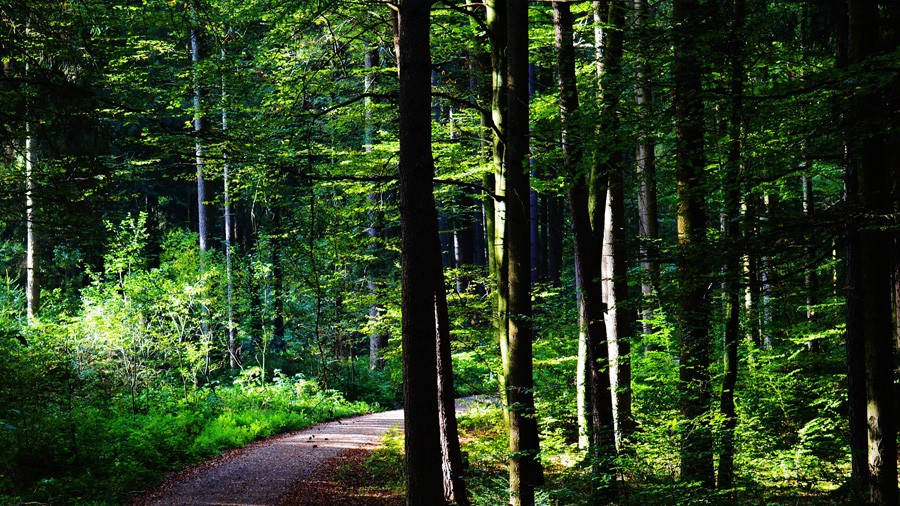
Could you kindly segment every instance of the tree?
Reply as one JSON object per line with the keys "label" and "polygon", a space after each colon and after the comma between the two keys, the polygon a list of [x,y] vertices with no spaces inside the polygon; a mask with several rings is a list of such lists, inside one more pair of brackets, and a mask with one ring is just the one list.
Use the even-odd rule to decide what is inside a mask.
{"label": "tree", "polygon": [[707,487],[714,486],[712,442],[709,428],[703,419],[711,401],[709,362],[710,341],[708,331],[709,313],[707,295],[708,266],[704,258],[706,242],[706,215],[703,197],[702,175],[706,162],[704,147],[703,102],[701,76],[702,47],[699,32],[706,18],[705,8],[696,0],[674,0],[672,13],[674,26],[674,46],[675,56],[673,70],[676,141],[675,148],[678,209],[678,232],[679,254],[677,262],[678,295],[677,322],[679,338],[679,369],[682,423],[681,434],[681,479],[688,482],[697,481]]}
{"label": "tree", "polygon": [[734,398],[737,381],[739,335],[740,331],[740,301],[741,255],[738,246],[741,237],[740,222],[740,190],[741,180],[744,73],[743,37],[745,26],[745,0],[733,0],[732,5],[730,34],[735,34],[729,51],[730,75],[728,134],[728,149],[723,186],[724,204],[724,232],[725,250],[724,257],[725,315],[723,379],[720,400],[720,411],[724,419],[722,446],[719,456],[717,486],[721,489],[733,488],[734,474],[734,432],[737,421]]}
{"label": "tree", "polygon": [[[589,437],[593,479],[592,491],[604,491],[614,480],[613,464],[616,456],[610,377],[607,372],[609,360],[606,342],[606,329],[603,319],[603,308],[599,242],[591,226],[588,204],[588,192],[587,175],[582,172],[583,147],[577,129],[581,123],[575,68],[575,55],[573,39],[573,21],[569,3],[553,2],[553,9],[560,103],[561,139],[564,168],[571,181],[567,196],[572,221],[579,314],[579,375],[576,384],[579,409],[590,412],[590,418],[585,414],[583,424],[590,420],[589,427],[579,427],[579,433]],[[604,494],[596,494],[595,502],[602,500]]]}
{"label": "tree", "polygon": [[539,438],[534,406],[531,321],[532,311],[530,281],[529,173],[527,163],[529,130],[528,55],[528,4],[513,0],[488,2],[488,23],[492,44],[494,156],[495,194],[504,201],[495,204],[494,238],[497,296],[498,331],[503,373],[502,394],[507,408],[510,443],[510,502],[515,506],[534,504],[534,487],[543,480],[539,456]]}
{"label": "tree", "polygon": [[[659,278],[658,249],[656,243],[659,237],[659,222],[657,196],[655,141],[650,133],[651,127],[646,123],[653,116],[653,98],[652,89],[648,83],[651,78],[652,70],[644,55],[638,55],[637,62],[635,100],[642,123],[635,155],[635,164],[638,182],[638,214],[641,268],[644,272],[641,280],[643,333],[650,334],[654,330],[649,322],[653,315],[651,305],[654,292],[659,288]],[[648,2],[644,0],[635,0],[634,5],[635,27],[639,34],[643,34],[649,22]]]}
{"label": "tree", "polygon": [[41,286],[40,281],[40,256],[36,231],[37,211],[34,195],[35,187],[35,162],[37,155],[34,139],[32,135],[30,119],[25,121],[26,136],[23,155],[25,167],[26,185],[25,197],[26,201],[26,282],[27,316],[30,320],[36,317],[40,307]]}
{"label": "tree", "polygon": [[[595,207],[603,200],[603,220],[595,218],[595,233],[602,233],[603,259],[601,270],[605,283],[604,292],[607,307],[606,320],[609,351],[611,384],[614,394],[614,416],[618,441],[628,437],[632,429],[630,345],[633,332],[633,316],[628,304],[628,282],[627,237],[625,229],[625,150],[619,123],[620,106],[622,99],[622,67],[625,8],[624,2],[612,0],[606,4],[595,2],[595,22],[603,23],[602,48],[598,61],[601,101],[598,121],[600,134],[603,139],[592,175]],[[597,11],[605,7],[606,12]]]}
{"label": "tree", "polygon": [[191,53],[193,88],[193,125],[195,137],[195,161],[197,188],[198,232],[200,249],[205,253],[208,249],[208,237],[206,202],[206,188],[204,170],[204,152],[200,136],[203,131],[202,98],[202,91],[200,85],[201,40],[197,9],[196,5],[191,3],[191,12],[190,45]]}
{"label": "tree", "polygon": [[402,329],[404,386],[404,422],[406,465],[406,501],[409,506],[429,506],[443,503],[440,436],[438,421],[438,391],[435,304],[436,283],[434,250],[439,248],[437,220],[433,189],[434,165],[431,152],[430,81],[431,70],[430,39],[430,0],[400,0],[398,15],[398,58],[400,81],[400,159],[399,166],[401,210]]}
{"label": "tree", "polygon": [[[890,234],[875,223],[866,223],[874,217],[890,215],[893,210],[889,193],[892,187],[891,174],[886,169],[884,134],[878,130],[880,123],[870,123],[873,118],[881,118],[883,96],[879,89],[873,87],[851,96],[845,120],[848,131],[848,178],[856,178],[856,182],[850,181],[850,189],[858,191],[859,221],[853,224],[856,234],[848,239],[856,242],[859,254],[859,280],[853,287],[858,289],[862,320],[848,320],[848,330],[854,338],[862,338],[865,368],[866,416],[868,431],[868,481],[869,503],[892,505],[898,504],[896,427],[893,376],[893,343],[892,332]],[[862,71],[867,60],[881,50],[878,29],[879,19],[877,7],[870,2],[848,0],[848,62],[857,72]],[[851,330],[851,323],[860,326]],[[850,380],[858,382],[861,378],[857,377]]]}

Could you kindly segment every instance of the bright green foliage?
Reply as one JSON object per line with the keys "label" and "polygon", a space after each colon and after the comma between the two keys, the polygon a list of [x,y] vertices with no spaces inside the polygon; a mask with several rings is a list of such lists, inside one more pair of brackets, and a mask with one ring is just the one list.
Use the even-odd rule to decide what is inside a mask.
{"label": "bright green foliage", "polygon": [[[248,366],[232,379],[222,375],[223,353],[221,325],[203,322],[221,321],[220,303],[209,296],[222,274],[214,257],[204,258],[204,270],[198,269],[200,258],[194,235],[173,233],[166,241],[159,268],[149,270],[139,266],[145,239],[142,216],[116,225],[106,263],[106,275],[96,275],[92,285],[84,289],[83,309],[78,316],[40,322],[21,329],[27,346],[16,340],[5,340],[2,362],[0,436],[0,475],[5,493],[21,494],[22,499],[68,503],[99,501],[116,503],[158,482],[166,472],[283,431],[305,427],[324,420],[370,411],[365,403],[346,401],[339,392],[319,388],[316,382],[276,371],[265,380],[259,366]],[[19,328],[16,319],[22,310],[21,293],[12,289],[6,291],[3,328]]]}

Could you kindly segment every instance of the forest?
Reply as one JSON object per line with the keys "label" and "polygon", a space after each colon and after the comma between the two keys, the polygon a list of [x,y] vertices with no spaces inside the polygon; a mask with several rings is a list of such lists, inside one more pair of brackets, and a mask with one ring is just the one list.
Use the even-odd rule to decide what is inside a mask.
{"label": "forest", "polygon": [[900,330],[900,2],[894,0],[281,0],[1,0],[0,144],[0,504],[131,504],[158,486],[168,474],[262,439],[329,420],[402,408],[403,421],[362,464],[369,481],[406,505],[898,505],[896,372]]}

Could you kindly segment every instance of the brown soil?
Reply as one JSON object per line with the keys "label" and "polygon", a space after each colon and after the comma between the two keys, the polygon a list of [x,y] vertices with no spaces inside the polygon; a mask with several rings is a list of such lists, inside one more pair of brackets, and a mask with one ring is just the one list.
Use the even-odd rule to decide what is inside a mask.
{"label": "brown soil", "polygon": [[331,422],[255,443],[245,448],[228,452],[220,457],[172,475],[157,490],[134,502],[132,506],[194,506],[231,505],[252,506],[275,505],[288,506],[311,505],[323,506],[338,505],[391,506],[404,503],[400,495],[373,488],[365,481],[364,458],[375,448],[380,438],[393,426],[402,425],[402,411],[391,411]]}
{"label": "brown soil", "polygon": [[325,464],[316,480],[311,480],[298,484],[279,506],[336,506],[340,505],[379,506],[403,506],[404,498],[402,494],[379,486],[371,481],[370,476],[366,469],[366,461],[375,446],[347,451],[339,457]]}

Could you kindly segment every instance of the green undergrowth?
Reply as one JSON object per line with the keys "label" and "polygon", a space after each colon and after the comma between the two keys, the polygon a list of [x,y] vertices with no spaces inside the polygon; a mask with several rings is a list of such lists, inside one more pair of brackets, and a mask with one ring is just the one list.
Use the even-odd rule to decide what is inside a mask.
{"label": "green undergrowth", "polygon": [[205,460],[220,453],[281,432],[299,429],[327,420],[368,412],[373,409],[363,402],[347,402],[339,392],[318,389],[314,382],[277,373],[271,382],[260,383],[257,368],[248,368],[228,385],[209,384],[198,389],[160,388],[143,392],[138,402],[141,409],[133,413],[130,397],[114,396],[105,403],[86,403],[75,410],[57,406],[41,413],[10,413],[9,422],[0,433],[0,454],[3,458],[1,504],[32,503],[49,504],[118,504],[159,484],[166,472]]}

